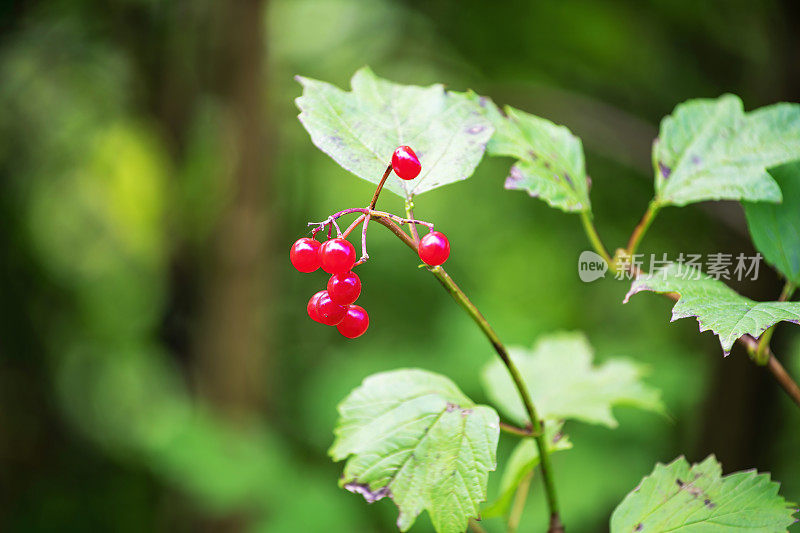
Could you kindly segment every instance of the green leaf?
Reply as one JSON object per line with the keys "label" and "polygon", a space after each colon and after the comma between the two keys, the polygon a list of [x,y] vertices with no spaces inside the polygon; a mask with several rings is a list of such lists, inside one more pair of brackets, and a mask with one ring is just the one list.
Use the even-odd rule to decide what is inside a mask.
{"label": "green leaf", "polygon": [[[535,441],[531,438],[524,438],[517,444],[510,457],[503,473],[500,486],[500,493],[495,501],[483,507],[481,514],[483,518],[488,518],[506,515],[519,485],[522,481],[541,461]],[[572,445],[567,436],[561,433],[563,422],[551,422],[545,425],[545,439],[550,453],[563,450],[571,449]]]}
{"label": "green leaf", "polygon": [[493,130],[473,101],[460,94],[445,91],[441,84],[424,87],[399,85],[378,77],[366,66],[355,73],[351,81],[352,91],[346,92],[330,84],[299,76],[295,78],[303,85],[303,95],[295,100],[301,112],[299,118],[316,146],[353,174],[372,183],[378,183],[390,162],[394,150],[401,145],[410,145],[422,163],[422,173],[413,181],[403,181],[391,173],[384,188],[406,198],[470,177],[481,158]]}
{"label": "green leaf", "polygon": [[[629,405],[658,412],[664,411],[659,392],[643,384],[640,380],[644,369],[627,359],[610,359],[598,366],[592,366],[593,351],[584,335],[576,332],[563,332],[541,337],[531,350],[516,347],[510,349],[510,355],[522,375],[541,418],[555,420],[571,418],[614,428],[618,423],[611,412],[614,405]],[[526,412],[506,369],[499,361],[492,361],[483,368],[483,382],[489,398],[511,418],[521,424],[528,423]]]}
{"label": "green leaf", "polygon": [[701,332],[710,330],[719,337],[723,352],[727,357],[735,341],[747,334],[757,337],[773,324],[782,321],[800,323],[800,302],[756,302],[738,294],[721,281],[705,275],[684,265],[682,270],[680,264],[672,263],[663,269],[634,281],[624,300],[626,304],[631,296],[642,291],[652,291],[658,293],[678,293],[681,297],[672,309],[672,321],[689,317],[697,317]]}
{"label": "green leaf", "polygon": [[691,100],[677,106],[672,114],[663,119],[653,150],[653,161],[657,204],[681,206],[705,200],[739,200],[781,202],[781,191],[768,172],[767,168],[800,158],[800,105],[783,103],[761,108],[745,115],[741,100],[735,95],[725,95],[716,99],[703,99]]}
{"label": "green leaf", "polygon": [[664,531],[692,533],[711,532],[752,532],[763,533],[787,531],[787,527],[797,521],[792,517],[796,511],[779,493],[779,484],[770,480],[769,474],[759,474],[753,470],[734,473],[723,477],[720,465],[712,454],[699,464],[690,465],[682,456],[668,465],[656,464],[654,471],[642,480],[638,487],[628,494],[611,516],[611,533],[658,532]]}
{"label": "green leaf", "polygon": [[399,508],[398,527],[403,531],[408,530],[422,511],[427,509],[437,532],[464,532],[469,518],[478,516],[480,503],[486,499],[488,472],[495,470],[499,425],[498,415],[492,408],[474,404],[447,377],[417,369],[405,369],[371,375],[338,406],[340,417],[335,431],[336,439],[329,452],[335,461],[348,458],[339,484],[352,492],[361,493],[369,503],[389,495]]}
{"label": "green leaf", "polygon": [[547,202],[551,206],[570,212],[590,211],[591,207],[582,144],[567,128],[508,106],[504,107],[505,117],[490,99],[467,92],[466,97],[477,103],[495,128],[495,132],[487,147],[488,154],[498,156],[510,156],[517,160],[505,182],[505,189],[524,191]]}
{"label": "green leaf", "polygon": [[783,195],[783,204],[744,203],[747,221],[751,236],[756,247],[764,256],[767,262],[776,268],[788,280],[797,285],[800,285],[800,163],[793,162],[770,170],[770,175],[778,183]]}

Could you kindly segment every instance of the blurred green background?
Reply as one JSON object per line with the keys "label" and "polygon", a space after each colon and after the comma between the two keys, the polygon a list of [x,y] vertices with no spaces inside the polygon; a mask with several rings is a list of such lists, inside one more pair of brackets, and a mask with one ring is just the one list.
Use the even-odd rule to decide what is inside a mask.
{"label": "blurred green background", "polygon": [[[388,499],[369,506],[336,485],[341,466],[326,458],[338,402],[369,373],[412,365],[447,374],[474,400],[484,401],[477,372],[494,354],[475,327],[399,242],[377,225],[370,231],[370,262],[360,270],[372,326],[364,337],[352,342],[306,318],[306,299],[326,282],[323,274],[300,275],[288,264],[288,245],[306,232],[306,222],[369,201],[373,186],[352,177],[314,147],[296,118],[297,73],[345,86],[355,69],[365,64],[392,81],[466,88],[567,125],[585,141],[597,225],[610,247],[622,245],[653,194],[649,152],[660,118],[685,99],[733,92],[742,96],[748,109],[800,97],[800,9],[795,1],[616,1],[508,2],[349,0],[176,0],[31,0],[0,5],[0,363],[0,531],[178,531],[393,532],[396,510]],[[625,354],[650,366],[649,382],[662,389],[670,418],[618,408],[621,427],[614,430],[572,423],[566,427],[576,447],[553,458],[564,518],[570,531],[603,531],[613,506],[659,461],[716,454],[727,471],[755,467],[773,472],[788,500],[800,501],[800,415],[766,373],[737,350],[724,360],[716,339],[689,319],[669,325],[670,301],[643,295],[622,307],[626,283],[608,279],[585,285],[576,276],[577,255],[588,247],[577,219],[502,186],[510,160],[484,159],[471,179],[418,197],[416,214],[447,233],[454,248],[447,268],[509,344],[531,345],[539,334],[561,329],[586,331],[600,359]],[[753,252],[739,205],[732,202],[664,210],[644,242],[642,252]],[[800,375],[800,344],[795,326],[782,326],[773,345],[793,375]],[[774,274],[764,271],[758,281],[736,286],[752,298],[774,299],[781,286]],[[544,516],[542,489],[535,479],[521,531],[538,531]],[[385,194],[380,207],[400,212],[400,200]],[[503,436],[498,453],[501,464],[514,442]],[[488,531],[503,531],[501,519],[484,522]],[[413,530],[431,530],[424,515]]]}

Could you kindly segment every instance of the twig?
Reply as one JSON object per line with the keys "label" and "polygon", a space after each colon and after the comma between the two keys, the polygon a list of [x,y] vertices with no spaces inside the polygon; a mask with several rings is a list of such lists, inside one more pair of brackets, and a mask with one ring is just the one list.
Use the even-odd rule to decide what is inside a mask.
{"label": "twig", "polygon": [[[755,362],[760,365],[766,365],[769,360],[767,353],[770,341],[777,324],[777,323],[769,327],[758,339],[758,345],[752,357]],[[784,286],[782,291],[777,301],[783,302],[788,301],[795,291],[796,287],[791,281],[787,281]]]}
{"label": "twig", "polygon": [[[539,418],[526,385],[514,362],[510,357],[509,353],[489,323],[466,295],[455,283],[441,266],[430,266],[426,269],[433,274],[456,301],[462,307],[478,326],[490,342],[506,367],[521,398],[529,418],[540,458],[540,464],[547,502],[550,512],[550,524],[549,533],[558,533],[563,531],[552,473],[552,469],[549,452],[544,437],[544,423]],[[396,224],[389,218],[376,215],[375,220],[386,227],[414,251],[418,251],[418,244]]]}
{"label": "twig", "polygon": [[[800,387],[788,373],[768,346],[765,350],[765,354],[768,355],[766,366],[778,383],[796,404],[800,407]],[[739,342],[745,346],[748,351],[752,356],[758,348],[758,341],[750,335],[745,335],[739,339]]]}
{"label": "twig", "polygon": [[637,225],[631,235],[626,248],[627,255],[632,256],[635,252],[639,244],[652,223],[661,207],[655,201],[651,201],[643,217]]}
{"label": "twig", "polygon": [[534,436],[532,429],[529,425],[524,428],[519,427],[500,420],[500,429],[505,432],[511,434],[522,437],[529,437]]}
{"label": "twig", "polygon": [[[764,344],[758,345],[762,342],[747,334],[736,341],[745,346],[750,357],[756,364],[765,365],[778,383],[795,403],[800,407],[800,387],[797,383],[788,373],[769,347],[769,343],[774,325],[761,335]],[[625,253],[631,257],[660,208],[653,200],[649,206],[647,211],[631,236]],[[778,301],[785,301],[789,299],[797,287],[787,282]],[[671,292],[663,295],[677,302],[681,296],[677,293]],[[636,268],[633,272],[635,276],[647,274]],[[617,265],[610,265],[611,268],[616,270]]]}
{"label": "twig", "polygon": [[592,221],[590,212],[584,211],[580,214],[584,229],[584,230],[594,249],[606,262],[610,267],[612,263],[612,259],[602,242],[596,229]]}
{"label": "twig", "polygon": [[342,238],[347,238],[350,233],[364,220],[365,216],[366,215],[361,215],[348,227],[342,235]]}

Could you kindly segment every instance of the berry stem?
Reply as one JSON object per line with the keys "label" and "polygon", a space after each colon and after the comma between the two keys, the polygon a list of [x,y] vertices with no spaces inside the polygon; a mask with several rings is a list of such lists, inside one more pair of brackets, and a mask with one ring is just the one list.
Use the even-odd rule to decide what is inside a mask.
{"label": "berry stem", "polygon": [[[357,264],[361,264],[370,258],[369,257],[367,251],[366,239],[367,235],[367,230],[371,215],[371,210],[369,210],[365,216],[363,221],[362,228],[362,255]],[[376,197],[377,197],[377,190],[376,192]]]}
{"label": "berry stem", "polygon": [[367,229],[371,218],[371,214],[375,207],[379,196],[386,181],[392,170],[392,165],[389,164],[382,177],[382,178],[377,187],[370,203],[366,210],[362,228],[362,256],[357,263],[358,265],[362,264],[368,260],[369,256],[367,252],[366,239]]}
{"label": "berry stem", "polygon": [[386,170],[383,175],[383,176],[376,189],[372,199],[368,207],[369,210],[373,210],[375,207],[380,193],[386,181],[392,170],[392,166],[393,165],[389,164]]}
{"label": "berry stem", "polygon": [[[536,443],[540,457],[540,467],[547,501],[550,512],[550,522],[549,533],[563,532],[563,527],[560,518],[549,452],[544,438],[544,422],[539,418],[527,387],[519,371],[510,356],[508,351],[491,326],[477,308],[446,272],[441,266],[427,266],[427,270],[433,274],[458,304],[462,307],[478,326],[490,342],[507,369],[513,381],[523,403],[529,418],[533,437]],[[414,251],[418,253],[418,244],[395,223],[390,218],[376,215],[375,220],[386,227]]]}
{"label": "berry stem", "polygon": [[348,227],[342,235],[342,238],[347,238],[350,233],[365,219],[365,215],[362,214]]}
{"label": "berry stem", "polygon": [[342,237],[342,233],[336,221],[336,219],[332,219],[331,222],[332,224],[335,228],[337,232],[337,237]]}

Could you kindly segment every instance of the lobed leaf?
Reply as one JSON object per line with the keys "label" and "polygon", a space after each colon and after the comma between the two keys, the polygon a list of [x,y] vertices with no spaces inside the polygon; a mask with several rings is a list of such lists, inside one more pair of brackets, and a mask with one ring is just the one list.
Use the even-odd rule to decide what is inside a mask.
{"label": "lobed leaf", "polygon": [[652,291],[658,293],[678,293],[680,297],[672,311],[672,321],[689,317],[697,317],[701,332],[710,330],[719,337],[724,354],[728,355],[734,343],[740,338],[746,335],[757,337],[773,324],[782,321],[800,323],[800,302],[756,302],[738,294],[721,281],[702,274],[694,269],[682,268],[679,264],[672,263],[663,269],[635,280],[625,298],[623,303],[627,303],[631,296],[642,291]]}
{"label": "lobed leaf", "polygon": [[513,157],[517,160],[505,182],[505,189],[524,190],[534,197],[540,198],[552,206],[568,212],[590,211],[589,189],[581,140],[564,127],[555,124],[550,121],[508,106],[504,108],[505,116],[489,98],[478,96],[472,92],[465,95],[479,105],[484,114],[493,124],[495,132],[487,147],[489,155]]}
{"label": "lobed leaf", "polygon": [[464,532],[468,519],[479,517],[479,504],[486,499],[488,472],[496,469],[496,451],[499,433],[499,417],[492,408],[474,404],[447,377],[417,369],[405,369],[371,375],[338,406],[340,417],[335,430],[336,439],[329,452],[335,461],[347,459],[340,485],[352,492],[362,494],[369,503],[390,496],[399,508],[398,526],[402,532],[408,530],[422,511],[427,509],[437,532]]}
{"label": "lobed leaf", "polygon": [[639,486],[626,496],[612,514],[610,524],[612,533],[657,532],[664,531],[690,533],[756,532],[760,533],[785,532],[788,526],[797,521],[793,516],[796,510],[778,494],[779,484],[771,481],[768,474],[759,474],[753,470],[722,476],[721,466],[712,455],[699,464],[689,465],[685,458],[680,457],[668,465],[658,463],[652,473],[643,479]]}
{"label": "lobed leaf", "polygon": [[[510,355],[523,377],[541,418],[550,420],[571,419],[614,427],[618,425],[611,408],[616,405],[630,405],[643,409],[662,412],[664,408],[658,391],[642,383],[643,368],[626,359],[610,359],[598,366],[592,366],[593,351],[583,333],[558,333],[540,338],[531,350],[515,347],[510,350]],[[487,395],[497,405],[512,419],[521,424],[528,422],[524,407],[508,374],[499,361],[492,361],[483,368],[483,380]]]}
{"label": "lobed leaf", "polygon": [[756,203],[746,202],[744,206],[749,230],[755,246],[764,256],[767,262],[775,268],[788,280],[796,285],[800,285],[800,162],[793,162],[771,169],[769,173],[782,190],[783,200],[782,204]]}
{"label": "lobed leaf", "polygon": [[303,95],[295,100],[301,112],[299,118],[315,145],[347,170],[367,181],[378,184],[390,162],[393,152],[399,145],[410,145],[419,158],[423,168],[420,175],[412,181],[404,181],[391,173],[384,187],[406,199],[422,193],[470,177],[481,159],[494,129],[473,101],[464,95],[446,91],[441,84],[426,87],[399,85],[378,77],[366,66],[355,73],[351,81],[352,92],[346,92],[328,83],[299,76],[295,78],[303,87]]}
{"label": "lobed leaf", "polygon": [[764,107],[748,113],[744,113],[742,101],[736,96],[728,94],[715,99],[695,99],[678,105],[672,114],[663,119],[653,150],[653,161],[657,204],[681,206],[705,200],[737,200],[781,202],[781,190],[768,172],[768,168],[800,158],[800,105],[784,103]]}

